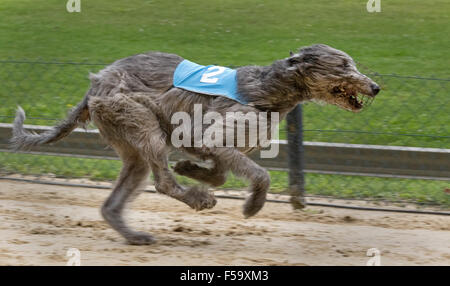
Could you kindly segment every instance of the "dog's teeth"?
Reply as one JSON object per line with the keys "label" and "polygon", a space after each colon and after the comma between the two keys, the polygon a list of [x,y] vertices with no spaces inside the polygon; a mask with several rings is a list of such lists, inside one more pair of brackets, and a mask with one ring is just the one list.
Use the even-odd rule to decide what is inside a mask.
{"label": "dog's teeth", "polygon": [[364,95],[359,94],[357,95],[358,103],[361,105],[363,105],[365,97]]}
{"label": "dog's teeth", "polygon": [[362,104],[363,101],[363,97],[361,95],[357,95],[357,99],[359,104]]}

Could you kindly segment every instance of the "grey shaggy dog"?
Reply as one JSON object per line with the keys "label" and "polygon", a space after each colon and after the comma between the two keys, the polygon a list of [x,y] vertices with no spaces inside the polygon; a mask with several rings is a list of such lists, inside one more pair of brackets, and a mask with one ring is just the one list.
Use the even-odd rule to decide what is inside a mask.
{"label": "grey shaggy dog", "polygon": [[[153,172],[156,190],[185,203],[195,210],[212,208],[217,203],[213,194],[199,187],[186,188],[178,184],[168,166],[168,152],[173,148],[170,138],[175,127],[171,124],[171,116],[176,112],[183,111],[193,116],[194,104],[201,104],[204,113],[213,111],[223,115],[229,112],[278,112],[281,119],[300,102],[315,101],[333,104],[350,111],[357,112],[364,108],[364,98],[373,98],[380,90],[377,84],[358,71],[352,58],[344,52],[322,44],[301,48],[298,52],[267,66],[245,66],[237,69],[238,93],[250,104],[244,105],[225,97],[200,94],[173,87],[173,75],[177,65],[184,59],[178,55],[156,52],[135,55],[115,62],[96,74],[90,74],[91,86],[84,98],[70,113],[65,120],[51,130],[40,134],[32,134],[23,129],[25,112],[19,107],[14,123],[13,135],[11,142],[14,149],[28,149],[37,145],[50,143],[60,140],[81,124],[93,121],[104,139],[115,149],[123,162],[122,169],[112,192],[101,208],[103,218],[131,244],[152,244],[155,240],[150,234],[134,231],[127,226],[123,218],[124,204],[137,196],[140,184]],[[255,148],[247,147],[181,147],[182,151],[204,161],[212,162],[212,166],[207,167],[188,160],[178,162],[173,168],[175,172],[213,186],[223,185],[229,171],[250,181],[249,194],[243,208],[244,217],[253,216],[263,207],[271,180],[266,170],[244,155]],[[204,130],[209,126],[199,126]]]}

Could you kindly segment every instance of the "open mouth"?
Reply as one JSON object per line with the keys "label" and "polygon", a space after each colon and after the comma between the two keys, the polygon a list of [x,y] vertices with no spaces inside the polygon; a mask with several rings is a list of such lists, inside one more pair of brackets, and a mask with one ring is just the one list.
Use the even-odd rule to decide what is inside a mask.
{"label": "open mouth", "polygon": [[340,97],[343,97],[349,104],[352,108],[354,110],[359,110],[370,105],[375,97],[359,93],[356,91],[352,89],[348,89],[343,87],[336,87],[333,89],[333,93]]}

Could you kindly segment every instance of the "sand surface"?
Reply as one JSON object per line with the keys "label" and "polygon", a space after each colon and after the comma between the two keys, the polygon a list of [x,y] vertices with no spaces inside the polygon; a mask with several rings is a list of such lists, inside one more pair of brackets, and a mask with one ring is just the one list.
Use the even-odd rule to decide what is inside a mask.
{"label": "sand surface", "polygon": [[450,216],[442,216],[376,212],[310,207],[303,211],[294,211],[289,204],[268,203],[258,215],[250,219],[244,219],[241,213],[242,200],[219,199],[215,209],[197,212],[174,200],[159,194],[143,193],[131,206],[127,213],[128,222],[136,229],[152,233],[158,240],[156,244],[147,246],[137,246],[129,245],[101,219],[99,208],[110,192],[108,190],[46,185],[3,180],[0,183],[0,265],[65,265],[69,259],[66,255],[69,248],[77,248],[81,255],[81,265],[365,265],[369,259],[366,255],[368,249],[375,248],[379,249],[381,265],[450,265]]}

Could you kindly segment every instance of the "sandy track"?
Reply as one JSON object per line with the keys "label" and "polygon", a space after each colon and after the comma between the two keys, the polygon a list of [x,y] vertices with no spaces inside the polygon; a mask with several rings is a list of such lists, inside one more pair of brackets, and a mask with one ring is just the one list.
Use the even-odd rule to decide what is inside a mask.
{"label": "sandy track", "polygon": [[357,211],[311,207],[306,211],[293,211],[288,204],[268,203],[256,217],[244,220],[241,213],[241,201],[221,199],[213,210],[197,212],[174,200],[161,195],[144,193],[133,204],[127,215],[130,224],[140,230],[151,232],[159,241],[151,246],[128,246],[123,239],[106,225],[101,218],[98,208],[109,193],[105,190],[44,185],[0,180],[0,265],[66,265],[66,251],[70,248],[78,248],[81,252],[81,265],[365,265],[368,259],[366,252],[370,247],[381,250],[381,265],[450,265],[450,217],[440,216]]}

